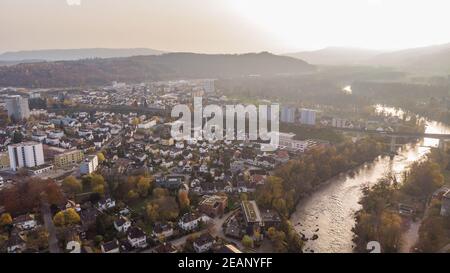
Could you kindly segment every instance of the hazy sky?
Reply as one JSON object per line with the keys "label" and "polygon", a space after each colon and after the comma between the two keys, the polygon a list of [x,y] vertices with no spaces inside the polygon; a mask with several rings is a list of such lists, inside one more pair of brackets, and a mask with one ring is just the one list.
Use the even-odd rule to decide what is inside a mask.
{"label": "hazy sky", "polygon": [[258,51],[288,52],[305,49],[313,49],[329,46],[346,46],[379,49],[393,49],[415,47],[450,42],[450,1],[446,0],[0,0],[0,52],[14,50],[101,47],[117,48],[124,47],[145,47],[169,51],[214,52],[224,53]]}

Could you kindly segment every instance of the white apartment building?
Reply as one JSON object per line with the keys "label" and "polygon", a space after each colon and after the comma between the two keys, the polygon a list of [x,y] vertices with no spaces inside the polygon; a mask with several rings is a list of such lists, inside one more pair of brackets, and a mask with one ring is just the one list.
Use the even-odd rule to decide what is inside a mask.
{"label": "white apartment building", "polygon": [[80,168],[80,173],[83,174],[81,175],[90,174],[96,171],[98,166],[98,157],[95,155],[89,155],[91,156],[87,156],[87,158],[81,163]]}
{"label": "white apartment building", "polygon": [[31,168],[39,166],[45,164],[44,158],[43,147],[41,143],[35,142],[24,142],[17,144],[13,144],[8,146],[8,151],[10,162],[10,166],[11,170],[16,171],[20,168]]}
{"label": "white apartment building", "polygon": [[316,112],[315,110],[307,109],[301,109],[300,114],[301,112],[300,120],[301,124],[311,125],[315,125],[316,121]]}
{"label": "white apartment building", "polygon": [[18,95],[14,95],[7,99],[6,104],[8,115],[8,116],[13,118],[17,120],[20,120],[29,118],[30,114],[28,98],[24,98]]}
{"label": "white apartment building", "polygon": [[294,140],[295,134],[291,133],[284,133],[280,132],[279,135],[279,146],[285,147],[290,150],[297,150],[301,152],[305,152],[308,148],[309,144],[309,141],[305,140],[306,141],[298,140]]}

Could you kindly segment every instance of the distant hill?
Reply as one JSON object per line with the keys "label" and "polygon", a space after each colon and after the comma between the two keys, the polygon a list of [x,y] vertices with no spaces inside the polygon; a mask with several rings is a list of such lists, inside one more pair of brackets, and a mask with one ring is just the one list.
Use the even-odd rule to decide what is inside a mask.
{"label": "distant hill", "polygon": [[314,51],[306,51],[294,53],[284,54],[288,56],[304,60],[311,64],[324,65],[334,65],[338,66],[345,65],[357,65],[362,63],[368,60],[381,53],[381,51],[354,48],[338,47],[329,47]]}
{"label": "distant hill", "polygon": [[315,66],[309,64],[304,61],[289,57],[275,55],[264,52],[235,55],[214,55],[187,53],[170,53],[161,55],[128,57],[122,58],[88,59],[73,61],[41,62],[0,67],[0,86],[43,87],[62,87],[86,85],[100,85],[109,84],[113,81],[136,82],[148,80],[157,80],[191,78],[222,78],[257,75],[295,74],[315,71]]}
{"label": "distant hill", "polygon": [[91,58],[104,58],[125,57],[145,55],[158,55],[166,53],[162,51],[144,48],[126,48],[120,49],[98,48],[88,48],[84,49],[61,49],[39,50],[27,51],[7,52],[0,55],[0,61],[9,62],[15,62],[20,61],[25,62],[28,60],[54,61],[67,60],[77,60]]}
{"label": "distant hill", "polygon": [[330,47],[315,51],[308,51],[286,54],[288,56],[301,59],[316,65],[334,65],[336,66],[357,65],[389,67],[407,72],[431,74],[450,74],[450,43],[446,44],[401,50],[387,52],[383,52],[371,50],[339,47]]}
{"label": "distant hill", "polygon": [[450,42],[449,44],[445,44],[409,49],[396,51],[377,55],[367,61],[367,64],[372,65],[395,67],[404,70],[416,72],[435,73],[439,73],[450,74]]}

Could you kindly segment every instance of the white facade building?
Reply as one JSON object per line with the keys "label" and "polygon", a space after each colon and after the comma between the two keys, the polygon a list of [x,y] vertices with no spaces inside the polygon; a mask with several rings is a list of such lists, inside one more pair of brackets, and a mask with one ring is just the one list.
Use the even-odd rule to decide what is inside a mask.
{"label": "white facade building", "polygon": [[301,124],[311,125],[315,125],[316,121],[316,112],[315,110],[307,109],[301,109],[301,115],[300,120]]}
{"label": "white facade building", "polygon": [[29,98],[24,98],[18,95],[14,96],[11,96],[11,97],[7,99],[6,104],[7,108],[8,116],[13,118],[17,120],[20,120],[29,118],[30,114],[28,99]]}
{"label": "white facade building", "polygon": [[90,174],[97,170],[98,164],[98,159],[97,155],[93,155],[89,156],[81,163],[80,168],[80,172],[82,175],[89,174]]}
{"label": "white facade building", "polygon": [[8,145],[8,151],[10,162],[10,167],[13,171],[17,171],[19,168],[23,168],[25,167],[30,168],[42,165],[45,163],[44,157],[43,148],[42,144],[37,142],[23,142],[23,143]]}

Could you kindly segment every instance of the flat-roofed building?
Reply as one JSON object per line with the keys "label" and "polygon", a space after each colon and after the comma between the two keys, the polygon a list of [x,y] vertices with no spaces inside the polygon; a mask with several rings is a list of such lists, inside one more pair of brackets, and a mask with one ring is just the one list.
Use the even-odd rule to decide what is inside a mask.
{"label": "flat-roofed building", "polygon": [[207,215],[211,217],[215,217],[223,214],[228,202],[228,197],[224,195],[225,196],[217,195],[211,195],[213,196],[208,196],[204,197],[204,199],[200,201],[199,206],[199,210]]}
{"label": "flat-roofed building", "polygon": [[8,113],[8,116],[11,117],[16,120],[28,119],[30,115],[29,105],[28,98],[25,98],[18,95],[14,95],[7,99],[6,104],[7,109]]}
{"label": "flat-roofed building", "polygon": [[55,155],[54,163],[56,167],[60,167],[59,168],[68,166],[69,165],[76,164],[84,160],[84,155],[83,151],[79,150],[69,150],[69,151],[59,154]]}
{"label": "flat-roofed building", "polygon": [[86,174],[90,174],[97,170],[98,164],[98,157],[95,155],[90,155],[81,163],[80,168],[80,172],[82,175]]}
{"label": "flat-roofed building", "polygon": [[30,142],[25,142],[14,144],[8,146],[8,151],[10,162],[10,166],[11,170],[16,171],[21,168],[31,168],[42,165],[46,162],[44,160],[43,147],[41,143],[29,141]]}
{"label": "flat-roofed building", "polygon": [[252,235],[256,229],[258,231],[263,224],[259,208],[255,201],[251,200],[253,201],[243,201],[241,202],[241,206],[243,213],[244,218],[247,229],[247,233]]}

